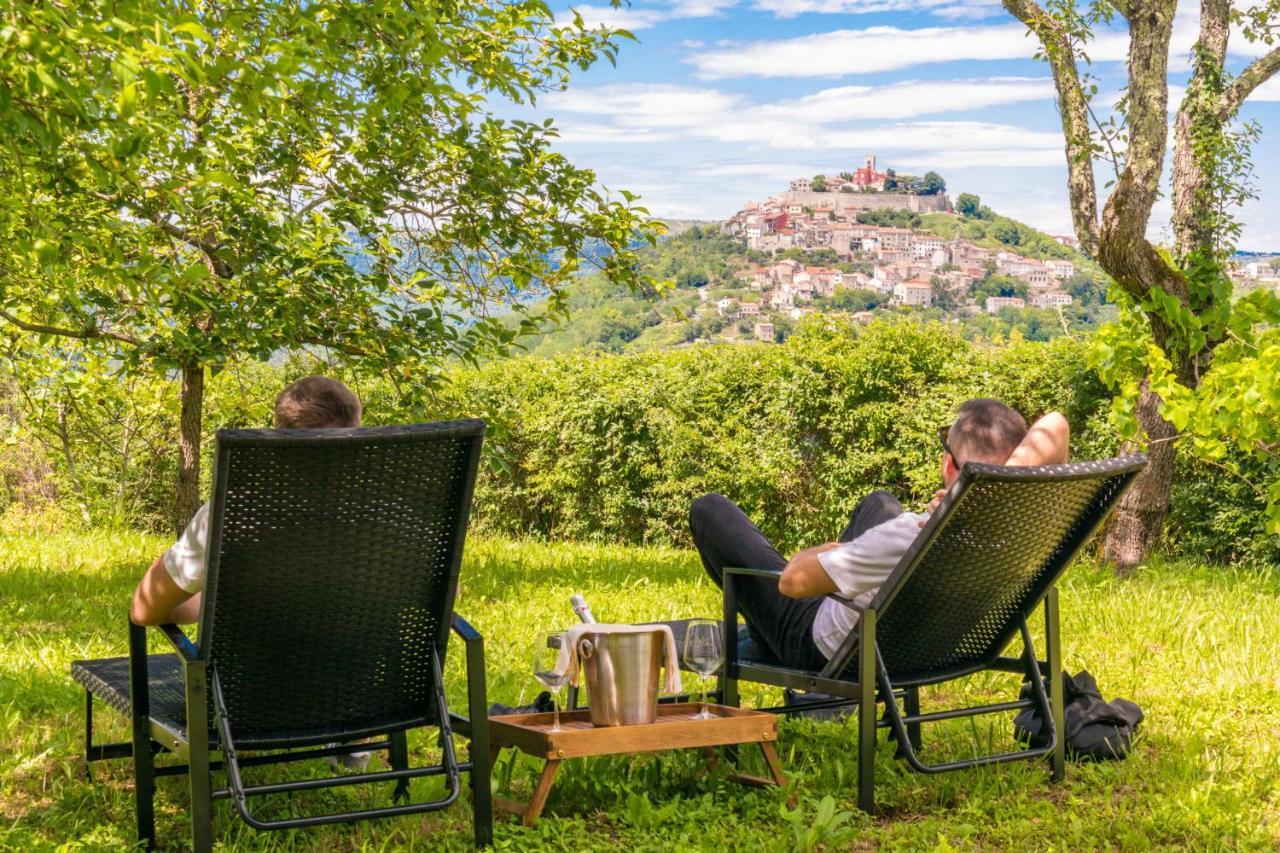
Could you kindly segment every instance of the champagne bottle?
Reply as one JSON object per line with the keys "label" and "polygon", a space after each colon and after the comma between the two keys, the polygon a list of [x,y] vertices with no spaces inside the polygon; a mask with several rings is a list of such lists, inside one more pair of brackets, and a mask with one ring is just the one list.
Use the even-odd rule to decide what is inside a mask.
{"label": "champagne bottle", "polygon": [[597,621],[594,617],[584,597],[580,594],[575,593],[571,597],[570,601],[573,609],[580,619],[581,622],[591,624]]}

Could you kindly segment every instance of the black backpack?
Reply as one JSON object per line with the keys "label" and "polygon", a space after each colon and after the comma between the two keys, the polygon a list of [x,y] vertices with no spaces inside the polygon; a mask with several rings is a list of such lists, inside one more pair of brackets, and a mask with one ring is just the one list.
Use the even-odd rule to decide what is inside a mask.
{"label": "black backpack", "polygon": [[[1065,733],[1067,753],[1075,758],[1096,760],[1121,759],[1127,756],[1135,730],[1145,717],[1142,711],[1134,702],[1123,699],[1104,702],[1093,676],[1085,670],[1073,677],[1063,672]],[[1034,705],[1019,713],[1014,720],[1015,737],[1034,748],[1047,745],[1048,737],[1038,708]],[[1023,686],[1020,696],[1023,700],[1031,699],[1032,689],[1029,683]]]}

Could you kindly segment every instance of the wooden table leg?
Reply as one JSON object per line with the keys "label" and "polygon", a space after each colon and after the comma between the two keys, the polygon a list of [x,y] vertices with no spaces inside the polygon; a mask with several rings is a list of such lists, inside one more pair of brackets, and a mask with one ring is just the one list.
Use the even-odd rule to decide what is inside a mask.
{"label": "wooden table leg", "polygon": [[761,749],[774,781],[780,787],[787,787],[789,783],[782,770],[781,764],[773,742],[763,740],[760,744]]}
{"label": "wooden table leg", "polygon": [[561,761],[557,759],[549,759],[544,766],[532,797],[524,814],[522,824],[529,827],[535,824],[541,813],[548,797],[553,781]]}

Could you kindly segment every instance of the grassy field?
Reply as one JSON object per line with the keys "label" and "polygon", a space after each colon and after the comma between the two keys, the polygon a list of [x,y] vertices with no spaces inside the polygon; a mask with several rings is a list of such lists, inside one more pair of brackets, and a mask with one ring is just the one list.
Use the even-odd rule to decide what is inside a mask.
{"label": "grassy field", "polygon": [[[1136,751],[1127,762],[1068,765],[1066,783],[1050,786],[1043,766],[1010,766],[929,777],[909,773],[882,740],[877,759],[878,815],[867,816],[853,809],[853,728],[845,723],[783,722],[780,746],[785,768],[796,784],[797,806],[789,810],[778,792],[742,788],[720,771],[708,772],[695,754],[676,753],[572,763],[562,770],[542,824],[529,830],[498,818],[497,849],[756,850],[799,849],[815,838],[825,849],[1060,849],[1181,847],[1199,849],[1277,849],[1280,835],[1280,574],[1159,564],[1124,582],[1085,565],[1071,569],[1062,589],[1066,665],[1094,672],[1105,694],[1135,699],[1148,713]],[[0,534],[0,849],[122,849],[132,842],[132,785],[128,762],[96,763],[90,784],[80,756],[83,694],[67,675],[71,659],[125,653],[124,606],[136,577],[165,543],[155,537],[106,531]],[[490,699],[513,703],[529,701],[537,688],[527,669],[536,634],[572,623],[568,595],[583,591],[600,619],[620,621],[714,615],[718,597],[690,551],[475,540],[468,545],[459,609],[487,638]],[[224,801],[216,807],[216,835],[227,848],[367,850],[468,848],[470,837],[468,806],[424,817],[265,835],[244,828]],[[956,756],[1011,739],[1008,716],[987,723],[959,722],[925,730],[931,757]],[[159,780],[158,829],[163,846],[186,845],[185,785],[172,778]],[[1018,688],[1014,676],[976,677],[925,695],[925,710],[956,698],[1006,697]],[[390,784],[371,792],[313,792],[297,805],[315,809],[386,803]],[[507,753],[500,762],[495,780],[517,796],[529,792],[535,764]],[[99,739],[124,737],[124,720],[104,709],[99,718]],[[464,708],[457,654],[449,662],[452,701]],[[418,734],[410,743],[418,758],[433,750],[431,738]],[[416,780],[415,794],[433,791],[439,780]],[[747,692],[747,703],[778,697]]]}

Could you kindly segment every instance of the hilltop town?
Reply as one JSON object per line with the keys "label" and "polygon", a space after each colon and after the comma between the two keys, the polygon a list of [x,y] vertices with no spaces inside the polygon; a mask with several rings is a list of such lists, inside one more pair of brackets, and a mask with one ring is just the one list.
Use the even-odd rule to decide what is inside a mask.
{"label": "hilltop town", "polygon": [[[773,257],[792,249],[806,252],[825,251],[843,264],[830,266],[810,265],[789,257],[741,270],[739,280],[760,297],[720,298],[714,304],[718,316],[754,320],[753,336],[764,341],[775,338],[775,323],[758,319],[770,312],[784,312],[794,320],[818,310],[814,301],[833,298],[839,288],[882,294],[884,307],[930,308],[936,304],[964,314],[1029,308],[1056,309],[1072,305],[1075,297],[1062,286],[1077,273],[1077,264],[1064,258],[1033,258],[963,239],[959,227],[948,240],[928,228],[873,224],[875,220],[913,219],[900,214],[930,212],[955,215],[940,177],[914,183],[920,190],[894,192],[892,173],[877,170],[875,155],[868,155],[863,167],[838,175],[793,180],[788,189],[760,203],[749,202],[722,225],[723,234],[742,239],[749,250]],[[1009,278],[999,290],[977,292],[976,286],[995,277]],[[1066,249],[1078,249],[1074,237],[1053,238]],[[873,312],[866,310],[854,313],[855,320],[869,320]],[[966,213],[981,215],[980,203]]]}

